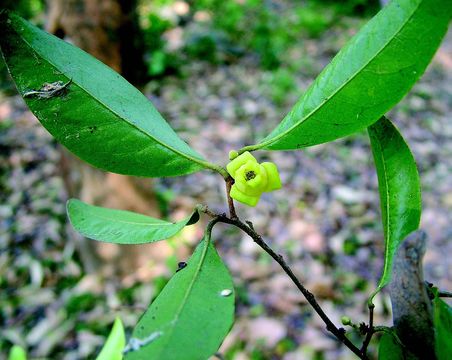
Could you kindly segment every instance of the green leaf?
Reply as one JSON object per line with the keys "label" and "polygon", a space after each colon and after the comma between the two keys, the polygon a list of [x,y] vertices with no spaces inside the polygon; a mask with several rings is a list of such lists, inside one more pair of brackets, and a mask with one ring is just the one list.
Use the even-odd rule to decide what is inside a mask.
{"label": "green leaf", "polygon": [[123,351],[125,347],[126,342],[124,328],[120,318],[117,317],[114,323],[111,331],[108,337],[106,342],[103,347],[96,360],[121,360],[123,357]]}
{"label": "green leaf", "polygon": [[216,352],[233,323],[234,307],[234,293],[232,280],[230,275],[210,240],[210,235],[206,235],[204,239],[198,246],[185,268],[176,273],[139,321],[127,346],[125,359],[132,360],[164,359],[169,360],[202,360],[207,359]]}
{"label": "green leaf", "polygon": [[436,295],[433,301],[434,309],[434,316],[435,340],[435,349],[438,360],[447,360],[451,359],[452,355],[452,308],[439,297],[436,289],[435,288]]}
{"label": "green leaf", "polygon": [[421,196],[419,176],[414,158],[407,144],[395,126],[383,116],[378,122],[368,128],[372,151],[378,177],[380,201],[385,240],[385,256],[383,272],[376,293],[390,281],[393,259],[399,246],[410,233],[418,229],[421,212]]}
{"label": "green leaf", "polygon": [[286,150],[301,148],[334,140],[361,130],[378,120],[381,116],[399,102],[423,73],[446,32],[452,12],[452,1],[434,0],[393,0],[359,31],[322,72],[279,125],[264,139],[258,144],[243,148],[240,153],[257,149]]}
{"label": "green leaf", "polygon": [[379,343],[378,354],[378,360],[405,360],[404,352],[401,344],[396,340],[395,333],[387,333],[385,332],[381,338]]}
{"label": "green leaf", "polygon": [[8,355],[8,360],[26,360],[27,358],[25,350],[21,347],[17,345],[14,345],[10,350],[9,357]]}
{"label": "green leaf", "polygon": [[173,176],[191,173],[207,167],[219,171],[217,166],[209,163],[180,139],[147,98],[118,74],[85,52],[41,30],[14,14],[3,12],[0,16],[0,46],[6,63],[19,91],[32,111],[47,130],[60,142],[78,157],[99,168],[122,174],[152,177]]}
{"label": "green leaf", "polygon": [[75,230],[84,236],[95,240],[121,244],[140,244],[153,242],[169,238],[178,233],[184,227],[196,223],[199,219],[199,214],[196,209],[193,214],[178,222],[174,223],[169,222],[128,211],[103,208],[87,204],[79,200],[72,199],[67,202],[67,212],[71,223]]}

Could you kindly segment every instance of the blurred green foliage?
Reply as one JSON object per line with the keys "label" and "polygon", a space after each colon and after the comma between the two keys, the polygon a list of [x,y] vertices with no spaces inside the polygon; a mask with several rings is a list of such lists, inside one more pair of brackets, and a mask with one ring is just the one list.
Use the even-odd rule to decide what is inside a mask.
{"label": "blurred green foliage", "polygon": [[[183,65],[195,61],[203,61],[216,65],[228,64],[245,55],[263,69],[271,72],[267,79],[271,80],[269,94],[276,103],[282,106],[287,91],[294,87],[294,75],[302,65],[303,59],[297,59],[298,64],[293,66],[294,59],[290,55],[290,51],[306,39],[321,37],[324,32],[333,27],[339,25],[343,16],[371,16],[379,9],[379,0],[307,0],[303,1],[287,0],[233,0],[229,1],[215,0],[180,1],[174,0],[140,0],[137,5],[145,47],[145,59],[149,76],[155,78],[171,74],[182,74]],[[44,20],[45,0],[4,0],[4,7],[16,11],[22,16],[42,25]],[[4,91],[9,89],[4,62],[0,61],[0,86]]]}
{"label": "blurred green foliage", "polygon": [[[275,70],[288,65],[288,51],[305,38],[317,38],[330,28],[339,24],[344,16],[371,16],[379,9],[379,0],[337,0],[275,1],[253,0],[230,1],[214,0],[180,1],[164,0],[156,1],[142,0],[139,9],[147,46],[147,58],[149,73],[152,77],[176,72],[183,63],[198,60],[206,61],[213,64],[227,64],[244,55],[254,57],[261,68],[268,70]],[[283,71],[276,74],[277,80],[282,83],[281,91],[289,84]],[[275,94],[275,101],[279,101],[280,94]],[[177,41],[177,46],[170,45]]]}
{"label": "blurred green foliage", "polygon": [[2,0],[2,8],[12,10],[16,12],[21,16],[27,19],[31,19],[36,18],[43,14],[45,6],[45,0]]}
{"label": "blurred green foliage", "polygon": [[144,37],[144,41],[147,53],[146,54],[146,59],[149,75],[154,76],[160,75],[167,71],[177,67],[177,59],[170,53],[165,50],[165,41],[163,38],[163,34],[174,26],[171,21],[170,21],[158,16],[155,12],[150,12],[146,17],[144,22],[142,22],[142,28]]}
{"label": "blurred green foliage", "polygon": [[264,89],[269,95],[272,99],[277,105],[284,105],[288,98],[287,94],[292,93],[296,86],[295,78],[294,74],[295,70],[290,68],[284,67],[280,67],[272,71],[269,71],[264,78]]}

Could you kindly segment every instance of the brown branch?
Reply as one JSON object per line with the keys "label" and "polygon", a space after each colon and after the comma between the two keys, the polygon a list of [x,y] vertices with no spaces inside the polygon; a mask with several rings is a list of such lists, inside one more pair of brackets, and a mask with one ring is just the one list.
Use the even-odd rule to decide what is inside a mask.
{"label": "brown branch", "polygon": [[432,306],[424,280],[422,262],[426,249],[427,234],[421,229],[410,234],[402,243],[397,252],[394,262],[392,274],[392,280],[389,286],[389,293],[391,298],[394,327],[396,333],[403,344],[408,345],[407,350],[412,356],[421,359],[435,359],[434,338],[433,313]]}
{"label": "brown branch", "polygon": [[373,303],[369,303],[368,305],[369,313],[369,323],[367,329],[367,333],[362,345],[361,349],[361,353],[363,354],[367,354],[367,349],[370,343],[372,337],[375,332],[375,330],[373,324],[373,318],[375,305]]}
{"label": "brown branch", "polygon": [[[368,360],[368,357],[345,336],[345,329],[336,327],[323,310],[311,292],[303,286],[284,259],[282,255],[275,253],[274,251],[254,229],[251,222],[244,223],[236,217],[230,217],[218,214],[213,217],[221,222],[235,226],[243,231],[252,238],[254,242],[258,245],[277,262],[304,296],[308,302],[313,308],[315,312],[319,315],[326,325],[326,329],[330,332],[340,341],[361,359]],[[204,212],[210,216],[213,216],[212,212],[206,208]]]}
{"label": "brown branch", "polygon": [[232,219],[238,219],[235,209],[233,200],[230,195],[231,188],[234,183],[234,179],[233,178],[229,176],[226,180],[226,192],[228,205],[229,209],[230,217]]}
{"label": "brown branch", "polygon": [[439,297],[450,298],[452,298],[452,293],[447,291],[439,291],[438,294]]}

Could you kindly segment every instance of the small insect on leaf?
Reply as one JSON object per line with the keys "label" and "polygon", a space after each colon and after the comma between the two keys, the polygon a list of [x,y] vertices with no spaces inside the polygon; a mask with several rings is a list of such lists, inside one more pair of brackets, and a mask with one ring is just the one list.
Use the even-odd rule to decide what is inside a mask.
{"label": "small insect on leaf", "polygon": [[187,263],[185,262],[179,262],[178,265],[178,269],[175,271],[178,272],[183,269],[187,266]]}
{"label": "small insect on leaf", "polygon": [[72,81],[71,78],[66,84],[61,81],[57,81],[52,83],[44,83],[39,90],[34,90],[28,91],[23,94],[23,97],[36,97],[42,99],[47,99],[59,96],[64,95],[68,87]]}

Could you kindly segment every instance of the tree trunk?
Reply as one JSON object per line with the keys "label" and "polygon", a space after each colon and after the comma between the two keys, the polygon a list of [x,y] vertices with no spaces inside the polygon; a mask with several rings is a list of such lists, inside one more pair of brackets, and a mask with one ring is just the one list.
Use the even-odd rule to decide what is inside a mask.
{"label": "tree trunk", "polygon": [[101,1],[93,0],[48,0],[48,14],[47,31],[57,35],[61,38],[67,37],[72,42],[121,74],[132,83],[143,83],[145,74],[145,66],[143,60],[143,43],[138,26],[135,9],[137,1],[131,0],[105,0]]}
{"label": "tree trunk", "polygon": [[[97,58],[133,82],[140,77],[142,65],[141,38],[136,30],[135,1],[115,0],[49,0],[48,5],[48,31],[73,43]],[[155,197],[152,191],[152,182],[148,179],[130,177],[106,172],[95,169],[63,150],[61,168],[69,195],[95,205],[134,211],[152,216],[158,217],[158,209]],[[138,245],[134,246],[107,244],[83,239],[75,234],[81,257],[87,272],[99,271],[99,257],[103,260],[101,269],[108,274],[116,273],[133,281],[138,278],[143,280],[150,276],[150,272],[141,270],[148,265],[149,257],[158,254],[168,255],[168,251],[162,248],[166,244]]]}
{"label": "tree trunk", "polygon": [[409,353],[410,359],[436,359],[434,348],[434,335],[432,305],[427,290],[423,275],[422,261],[425,251],[427,235],[422,231],[416,231],[406,238],[398,250],[394,263],[393,274],[393,278],[389,287],[392,305],[394,326],[398,337],[406,347]]}

